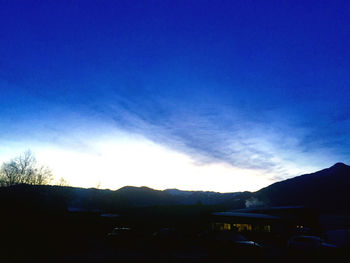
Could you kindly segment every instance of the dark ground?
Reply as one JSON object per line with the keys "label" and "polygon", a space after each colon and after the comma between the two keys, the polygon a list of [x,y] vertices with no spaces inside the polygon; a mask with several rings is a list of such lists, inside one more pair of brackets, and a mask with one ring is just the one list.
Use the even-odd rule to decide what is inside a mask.
{"label": "dark ground", "polygon": [[[16,191],[7,188],[0,191],[0,205],[1,209],[0,224],[0,262],[70,262],[74,263],[83,262],[179,262],[260,262],[341,262],[341,256],[348,254],[350,236],[345,236],[337,249],[330,254],[326,254],[321,251],[291,253],[286,247],[287,238],[273,237],[248,238],[262,245],[262,250],[234,248],[230,245],[222,245],[212,240],[208,240],[199,235],[209,229],[208,215],[215,211],[225,211],[223,207],[198,204],[194,205],[179,205],[133,206],[124,201],[111,212],[116,213],[120,216],[116,218],[101,217],[101,212],[91,212],[91,207],[94,203],[88,203],[87,207],[90,212],[68,212],[65,196],[70,196],[65,192],[55,192],[55,188],[38,191],[26,186]],[[336,242],[338,237],[350,226],[350,215],[340,213],[324,215],[320,217],[323,235],[330,233],[328,241]],[[118,239],[108,238],[107,234],[116,226],[128,226],[134,231],[128,235]],[[153,234],[163,228],[168,228],[172,230],[169,236],[158,236]]]}
{"label": "dark ground", "polygon": [[[1,231],[1,262],[89,262],[93,263],[102,262],[182,262],[187,263],[204,262],[294,262],[298,261],[305,262],[320,262],[339,261],[346,252],[348,247],[339,248],[332,254],[323,254],[318,252],[306,253],[291,253],[287,249],[285,240],[276,239],[256,240],[264,247],[260,250],[235,249],[228,246],[219,246],[212,240],[207,240],[198,234],[205,228],[205,224],[195,227],[193,221],[187,221],[187,227],[184,222],[176,227],[173,225],[171,234],[164,236],[158,236],[154,234],[163,226],[160,222],[151,224],[148,218],[144,220],[145,224],[132,222],[132,231],[121,238],[114,238],[107,235],[115,226],[114,220],[102,218],[98,213],[67,213],[61,214],[40,213],[36,215],[25,215],[21,213],[16,213],[2,217],[3,221]],[[340,218],[328,215],[322,219],[331,223],[333,218],[337,223]],[[125,223],[118,220],[118,224]]]}

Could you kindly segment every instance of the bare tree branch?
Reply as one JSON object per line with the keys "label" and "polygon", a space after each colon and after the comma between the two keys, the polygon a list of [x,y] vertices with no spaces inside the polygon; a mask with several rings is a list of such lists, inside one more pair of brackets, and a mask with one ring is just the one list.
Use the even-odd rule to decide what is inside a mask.
{"label": "bare tree branch", "polygon": [[16,184],[24,183],[29,184],[49,184],[52,180],[52,172],[48,167],[44,166],[38,166],[35,158],[31,151],[26,151],[25,153],[16,157],[8,162],[3,163],[0,170],[0,186],[8,186]]}

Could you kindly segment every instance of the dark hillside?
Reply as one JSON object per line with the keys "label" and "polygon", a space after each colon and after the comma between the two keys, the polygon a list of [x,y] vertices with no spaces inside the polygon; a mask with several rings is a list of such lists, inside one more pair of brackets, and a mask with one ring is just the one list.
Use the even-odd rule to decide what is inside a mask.
{"label": "dark hillside", "polygon": [[311,174],[303,175],[283,181],[275,183],[267,187],[260,190],[254,194],[257,198],[266,202],[267,204],[275,206],[286,205],[302,205],[311,206],[319,209],[322,211],[350,211],[349,207],[350,197],[349,193],[350,187],[350,166],[341,163],[337,163],[331,167]]}

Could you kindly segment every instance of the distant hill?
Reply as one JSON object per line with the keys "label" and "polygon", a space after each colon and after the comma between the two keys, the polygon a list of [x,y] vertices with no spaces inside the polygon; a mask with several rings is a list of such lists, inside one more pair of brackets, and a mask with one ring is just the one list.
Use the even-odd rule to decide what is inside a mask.
{"label": "distant hill", "polygon": [[350,212],[350,166],[343,163],[337,163],[333,166],[314,173],[303,175],[275,183],[256,192],[221,193],[194,191],[182,191],[175,189],[164,190],[171,193],[175,196],[181,196],[181,201],[185,203],[190,203],[200,199],[202,203],[213,204],[223,204],[229,209],[259,206],[274,206],[297,205],[311,206],[322,211],[346,211]]}
{"label": "distant hill", "polygon": [[128,186],[124,187],[119,189],[120,190],[115,191],[115,193],[121,196],[125,199],[130,203],[137,206],[163,205],[173,205],[177,204],[176,198],[175,198],[169,193],[165,191],[155,190],[151,188],[145,187],[139,187]]}
{"label": "distant hill", "polygon": [[331,167],[314,173],[299,176],[279,182],[273,184],[254,193],[254,197],[268,205],[278,206],[281,205],[302,205],[315,207],[323,211],[350,211],[350,166],[343,163],[337,163]]}
{"label": "distant hill", "polygon": [[225,193],[198,191],[184,191],[176,189],[169,189],[162,191],[156,190],[146,187],[139,187],[127,186],[115,191],[107,190],[76,188],[72,187],[48,186],[18,185],[0,188],[0,205],[13,209],[22,208],[53,210],[104,212],[111,212],[120,211],[126,208],[135,207],[179,205],[218,205],[227,209],[238,209],[247,207],[262,206],[300,205],[311,206],[326,211],[350,211],[350,166],[338,163],[329,168],[310,174],[303,175],[275,183],[254,193],[248,192]]}
{"label": "distant hill", "polygon": [[163,191],[166,192],[176,198],[178,203],[185,204],[196,204],[198,203],[210,205],[217,204],[227,203],[228,202],[239,201],[241,197],[242,193],[242,192],[227,193],[223,193],[208,191],[184,191],[176,189],[167,189]]}

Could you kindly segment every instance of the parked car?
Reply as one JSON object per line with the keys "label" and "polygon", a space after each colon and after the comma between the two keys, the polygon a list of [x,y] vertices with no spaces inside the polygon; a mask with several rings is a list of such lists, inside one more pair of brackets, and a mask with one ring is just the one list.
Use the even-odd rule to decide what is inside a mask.
{"label": "parked car", "polygon": [[113,232],[108,233],[107,236],[112,238],[113,237],[118,237],[123,235],[128,234],[131,232],[131,228],[125,227],[116,227],[111,231]]}
{"label": "parked car", "polygon": [[135,232],[133,229],[126,227],[115,227],[111,232],[107,234],[107,241],[116,248],[126,247],[130,245],[132,243],[135,236]]}
{"label": "parked car", "polygon": [[320,237],[314,236],[309,236],[302,235],[298,236],[294,236],[289,239],[287,247],[291,249],[305,250],[326,249],[331,249],[336,248],[336,246],[332,244],[327,243],[322,239]]}
{"label": "parked car", "polygon": [[224,259],[224,261],[228,259],[248,259],[252,260],[261,258],[263,254],[263,247],[255,241],[249,240],[242,235],[236,232],[232,231],[221,231],[217,232],[212,232],[207,235],[203,237],[206,241],[209,253],[213,258],[213,260],[219,260]]}
{"label": "parked car", "polygon": [[328,243],[319,237],[315,236],[299,235],[298,236],[294,236],[289,239],[287,246],[290,259],[294,261],[322,262],[330,262],[334,261],[337,256],[338,251],[336,246]]}

